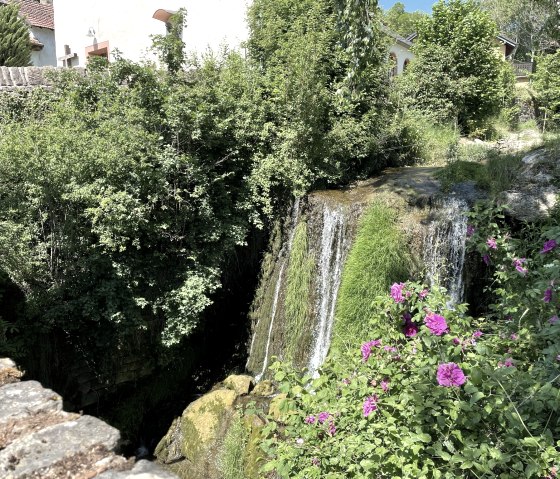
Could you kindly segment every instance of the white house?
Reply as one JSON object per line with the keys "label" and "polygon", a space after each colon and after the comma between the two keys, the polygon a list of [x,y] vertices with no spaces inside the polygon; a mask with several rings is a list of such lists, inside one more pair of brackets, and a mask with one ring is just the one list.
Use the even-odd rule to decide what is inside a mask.
{"label": "white house", "polygon": [[[32,48],[31,59],[32,66],[53,66],[57,65],[56,56],[53,6],[51,0],[14,0],[20,6],[20,15],[26,22],[29,26],[30,32],[30,40]],[[6,0],[0,0],[0,3],[7,3]]]}
{"label": "white house", "polygon": [[393,76],[401,74],[406,68],[409,62],[414,58],[414,54],[411,52],[412,42],[408,39],[401,36],[383,25],[382,24],[382,29],[392,40],[389,50],[389,57],[393,64],[393,68],[391,73]]}
{"label": "white house", "polygon": [[56,26],[56,41],[58,65],[72,67],[85,66],[90,56],[102,56],[111,59],[116,49],[126,58],[136,61],[156,58],[150,51],[151,35],[166,33],[166,21],[172,13],[185,6],[187,12],[187,25],[183,38],[189,50],[203,50],[208,46],[217,49],[222,42],[237,47],[247,36],[247,29],[245,24],[246,0],[54,0],[54,18]]}

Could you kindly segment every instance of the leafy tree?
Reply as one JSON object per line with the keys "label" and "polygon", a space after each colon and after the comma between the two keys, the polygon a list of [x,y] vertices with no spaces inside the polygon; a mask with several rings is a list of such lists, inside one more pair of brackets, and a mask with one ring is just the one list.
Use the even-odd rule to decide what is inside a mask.
{"label": "leafy tree", "polygon": [[30,64],[31,58],[31,49],[29,33],[29,29],[25,22],[19,17],[19,6],[13,2],[5,5],[0,5],[0,66],[26,66]]}
{"label": "leafy tree", "polygon": [[153,49],[158,56],[162,64],[166,65],[169,72],[174,73],[178,72],[183,67],[185,60],[185,46],[183,40],[183,32],[186,27],[186,9],[181,8],[169,18],[167,25],[168,30],[166,35],[152,35]]}
{"label": "leafy tree", "polygon": [[483,0],[481,6],[488,11],[497,24],[500,31],[515,40],[518,44],[515,54],[516,59],[533,61],[539,53],[551,52],[560,47],[560,13],[557,5],[554,1],[540,0]]}
{"label": "leafy tree", "polygon": [[[476,3],[470,0],[440,0],[433,8],[433,15],[421,22],[414,48],[416,56],[404,76],[403,87],[410,99],[412,107],[430,112],[440,121],[455,120],[463,130],[472,131],[497,112],[503,104],[506,93],[503,78],[512,77],[511,68],[498,58],[494,50],[493,43],[496,33],[496,26],[487,13],[480,10]],[[509,71],[509,75],[503,75],[503,71]]]}
{"label": "leafy tree", "polygon": [[419,11],[413,12],[406,12],[404,4],[400,2],[396,2],[391,8],[383,12],[383,22],[393,31],[403,36],[405,36],[417,32],[419,23],[428,15],[424,12]]}
{"label": "leafy tree", "polygon": [[543,113],[543,129],[548,125],[555,127],[560,127],[560,50],[554,54],[546,55],[539,58],[537,71],[533,76],[533,87],[536,94],[539,107]]}

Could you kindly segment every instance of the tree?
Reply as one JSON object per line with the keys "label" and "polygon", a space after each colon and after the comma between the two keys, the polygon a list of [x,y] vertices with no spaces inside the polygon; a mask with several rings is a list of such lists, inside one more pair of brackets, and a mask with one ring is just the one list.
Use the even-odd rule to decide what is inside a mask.
{"label": "tree", "polygon": [[11,3],[4,5],[0,5],[0,66],[26,66],[30,64],[31,60],[31,46],[30,42],[29,29],[25,22],[19,17],[19,8],[17,4]]}
{"label": "tree", "polygon": [[152,48],[158,56],[162,64],[166,65],[169,72],[173,74],[178,72],[183,66],[185,59],[184,42],[182,41],[184,28],[186,27],[186,9],[182,8],[172,15],[167,23],[167,35],[152,35]]}
{"label": "tree", "polygon": [[540,110],[543,112],[543,130],[548,125],[555,127],[560,127],[560,50],[554,54],[546,55],[539,58],[537,63],[538,67],[536,72],[533,76],[533,87],[535,91]]}
{"label": "tree", "polygon": [[414,48],[415,58],[404,76],[403,87],[411,99],[411,106],[433,113],[438,120],[444,121],[455,120],[464,131],[471,131],[479,127],[486,120],[499,111],[504,102],[505,90],[502,79],[504,71],[511,71],[511,67],[497,57],[493,44],[497,31],[496,26],[487,13],[482,11],[473,0],[440,0],[433,8],[433,15],[421,22]]}
{"label": "tree", "polygon": [[412,12],[406,12],[404,4],[400,2],[397,2],[389,9],[383,12],[383,22],[393,31],[403,36],[407,36],[417,31],[418,25],[427,15],[426,13],[420,11]]}
{"label": "tree", "polygon": [[551,52],[560,47],[560,12],[554,1],[544,0],[483,0],[481,4],[484,9],[489,12],[496,23],[500,31],[517,42],[518,46],[515,55],[516,59],[533,61],[538,54],[545,52]]}

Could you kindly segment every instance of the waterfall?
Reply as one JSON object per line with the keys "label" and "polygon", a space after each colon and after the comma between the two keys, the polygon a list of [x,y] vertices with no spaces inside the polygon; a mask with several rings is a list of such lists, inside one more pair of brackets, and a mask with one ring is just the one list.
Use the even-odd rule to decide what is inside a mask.
{"label": "waterfall", "polygon": [[465,257],[467,224],[467,218],[466,213],[469,209],[468,203],[462,199],[453,196],[445,199],[443,206],[437,209],[437,217],[429,224],[427,233],[424,242],[424,260],[426,267],[426,277],[430,284],[438,283],[446,288],[451,299],[449,306],[451,307],[463,300],[464,289],[463,278],[463,269]]}
{"label": "waterfall", "polygon": [[[288,241],[282,245],[278,257],[278,259],[281,263],[279,272],[274,291],[273,301],[270,316],[270,321],[267,335],[267,339],[264,353],[264,357],[261,370],[255,377],[256,382],[261,380],[265,373],[268,365],[270,349],[280,297],[281,290],[284,280],[284,275],[288,260],[290,250],[293,242],[300,211],[300,198],[296,198],[290,214],[290,220],[288,226]],[[255,327],[255,332],[252,338],[247,366],[252,356],[256,337],[257,337],[256,330],[257,331],[262,318],[259,318]]]}
{"label": "waterfall", "polygon": [[313,337],[314,342],[308,366],[309,373],[315,375],[318,369],[326,359],[330,345],[337,296],[340,285],[343,265],[347,255],[349,243],[346,231],[347,227],[345,211],[340,207],[331,207],[325,204],[323,212],[323,220],[318,267],[317,300],[317,321]]}

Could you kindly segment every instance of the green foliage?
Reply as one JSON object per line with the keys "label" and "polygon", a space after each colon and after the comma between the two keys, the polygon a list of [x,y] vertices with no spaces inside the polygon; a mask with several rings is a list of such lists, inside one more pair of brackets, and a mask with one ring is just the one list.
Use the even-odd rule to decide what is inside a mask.
{"label": "green foliage", "polygon": [[306,221],[300,221],[296,227],[289,259],[289,263],[286,278],[287,283],[285,301],[284,320],[286,335],[286,352],[287,358],[294,360],[296,356],[302,349],[302,344],[297,340],[304,337],[304,333],[310,317],[312,276],[314,269],[313,257],[309,253],[309,248],[307,240],[307,225]]}
{"label": "green foliage", "polygon": [[471,131],[477,128],[500,110],[506,98],[511,97],[511,75],[505,73],[503,64],[494,51],[493,43],[496,33],[496,27],[487,14],[481,11],[477,4],[470,0],[440,0],[433,8],[433,15],[421,22],[414,48],[415,58],[399,83],[406,98],[410,98],[409,107],[429,112],[439,122],[455,121],[465,131]]}
{"label": "green foliage", "polygon": [[[254,110],[245,65],[240,57],[233,54],[223,61],[210,58],[187,81],[168,78],[160,72],[119,60],[107,70],[92,71],[86,78],[65,71],[53,92],[42,91],[45,107],[24,118],[13,115],[12,99],[0,103],[1,117],[8,119],[0,127],[0,243],[7,254],[2,255],[0,266],[26,295],[26,312],[19,329],[32,339],[35,331],[58,327],[84,341],[96,330],[96,346],[107,347],[130,343],[126,338],[142,329],[160,333],[163,344],[174,345],[193,331],[220,284],[221,267],[235,246],[242,243],[258,211],[247,174],[252,168],[252,147],[257,129],[252,122]],[[36,102],[36,94],[20,101]]]}
{"label": "green foliage", "polygon": [[544,115],[543,124],[543,130],[547,125],[557,129],[560,125],[560,49],[556,53],[539,57],[537,72],[532,77],[532,82],[540,109]]}
{"label": "green foliage", "polygon": [[[551,472],[558,460],[560,431],[557,402],[560,392],[558,360],[560,325],[541,325],[533,334],[531,322],[520,314],[508,322],[502,310],[500,319],[471,318],[466,315],[466,305],[457,305],[451,310],[445,305],[449,299],[443,290],[434,287],[425,298],[422,284],[405,283],[402,301],[386,297],[372,299],[376,309],[363,324],[360,337],[362,341],[381,340],[379,345],[362,345],[362,355],[357,340],[352,350],[329,359],[317,379],[299,376],[287,366],[277,363],[272,366],[281,390],[288,395],[281,408],[285,413],[265,427],[262,447],[270,459],[262,472],[274,470],[282,477],[299,478],[365,478],[369,477],[416,478],[420,477],[447,478],[543,477]],[[466,374],[466,383],[456,387],[439,386],[436,374],[440,364],[455,363]],[[436,313],[445,317],[449,332],[438,337],[425,326],[427,313]],[[419,332],[408,336],[403,335],[403,318],[406,314],[416,326]],[[369,414],[365,415],[365,404],[369,397],[377,407]]]}
{"label": "green foliage", "polygon": [[251,34],[248,43],[249,58],[264,73],[260,82],[267,122],[265,133],[269,147],[259,163],[259,178],[262,186],[267,191],[277,190],[283,183],[297,192],[306,191],[310,186],[341,182],[360,174],[366,175],[385,166],[385,161],[377,154],[383,150],[385,127],[389,122],[387,100],[387,77],[383,74],[384,48],[378,29],[377,17],[367,8],[368,2],[337,2],[330,0],[281,1],[256,0],[250,8],[248,17]]}
{"label": "green foliage", "polygon": [[417,32],[419,23],[428,15],[424,12],[420,11],[410,12],[405,12],[405,6],[402,2],[397,2],[387,10],[383,12],[383,22],[393,31],[405,37],[413,33]]}
{"label": "green foliage", "polygon": [[358,227],[357,235],[345,265],[338,296],[333,337],[333,347],[348,347],[348,343],[358,337],[370,319],[376,312],[378,307],[374,299],[385,292],[391,283],[408,277],[409,263],[403,242],[403,236],[396,224],[396,213],[383,203],[374,203],[364,212]]}
{"label": "green foliage", "polygon": [[20,67],[29,65],[31,61],[31,47],[29,33],[29,28],[25,22],[19,15],[19,7],[17,3],[11,3],[4,5],[0,5],[0,66],[15,66]]}
{"label": "green foliage", "polygon": [[183,40],[183,32],[186,27],[186,18],[187,14],[186,9],[181,8],[169,18],[167,25],[168,30],[166,35],[152,35],[151,38],[153,43],[152,48],[158,56],[162,64],[166,65],[169,72],[173,74],[177,73],[184,66],[185,60],[185,46]]}

